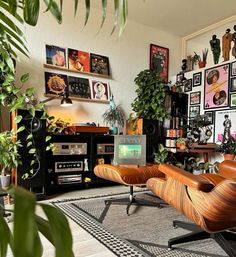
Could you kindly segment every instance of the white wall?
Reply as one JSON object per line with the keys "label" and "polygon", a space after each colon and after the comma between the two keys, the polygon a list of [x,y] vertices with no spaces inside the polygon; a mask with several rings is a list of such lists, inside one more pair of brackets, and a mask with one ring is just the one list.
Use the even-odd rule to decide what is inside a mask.
{"label": "white wall", "polygon": [[[103,55],[109,57],[112,79],[101,79],[105,82],[109,82],[116,103],[122,105],[127,115],[131,112],[131,103],[135,97],[135,88],[134,79],[139,72],[144,69],[149,68],[149,51],[150,43],[156,44],[170,49],[169,54],[169,76],[177,73],[180,68],[181,44],[180,38],[171,35],[164,32],[129,21],[125,31],[120,40],[116,34],[109,36],[113,26],[114,17],[109,14],[102,30],[98,33],[101,20],[101,10],[92,9],[90,15],[90,19],[87,26],[83,28],[84,16],[84,10],[80,8],[77,16],[74,20],[72,1],[64,4],[63,22],[61,26],[55,22],[51,15],[41,13],[39,22],[35,28],[29,27],[25,28],[31,59],[24,58],[17,66],[17,73],[20,74],[30,72],[31,78],[29,82],[26,86],[33,86],[37,88],[38,98],[43,101],[45,92],[44,79],[44,72],[46,69],[42,67],[45,62],[45,43],[54,45],[82,50]],[[73,107],[65,108],[59,107],[59,100],[54,100],[47,104],[49,113],[70,122],[89,122],[93,121],[102,125],[102,113],[108,108],[107,104],[74,101]],[[80,76],[92,79],[99,79],[95,77],[82,75]],[[60,73],[74,76],[65,72]],[[77,76],[80,74],[73,74]]]}

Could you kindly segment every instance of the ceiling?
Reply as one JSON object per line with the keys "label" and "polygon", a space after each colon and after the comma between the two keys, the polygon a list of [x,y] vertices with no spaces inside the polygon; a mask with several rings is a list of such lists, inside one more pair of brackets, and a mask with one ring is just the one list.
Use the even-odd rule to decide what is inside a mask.
{"label": "ceiling", "polygon": [[[235,0],[128,0],[129,10],[128,19],[144,25],[153,27],[170,33],[182,37],[186,36],[199,30],[236,14]],[[98,8],[101,8],[101,1],[91,1],[91,6]],[[108,12],[113,12],[113,1],[111,0],[108,3]]]}

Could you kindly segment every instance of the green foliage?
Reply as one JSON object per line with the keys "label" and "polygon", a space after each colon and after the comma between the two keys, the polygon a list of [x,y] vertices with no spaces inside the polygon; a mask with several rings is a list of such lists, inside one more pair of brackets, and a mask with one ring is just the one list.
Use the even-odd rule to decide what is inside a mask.
{"label": "green foliage", "polygon": [[[28,191],[19,187],[15,188],[13,187],[7,191],[14,199],[14,206],[13,229],[11,229],[1,214],[0,217],[0,252],[1,257],[6,257],[6,251],[8,246],[14,257],[41,257],[43,254],[43,247],[40,236],[41,233],[55,248],[55,257],[74,257],[72,246],[72,237],[68,222],[65,216],[59,209],[49,205],[41,203],[42,204],[37,203],[34,195]],[[36,208],[41,208],[44,214],[44,218],[36,214]],[[3,209],[0,205],[0,213]]]}
{"label": "green foliage", "polygon": [[154,162],[159,164],[160,163],[166,163],[168,158],[168,152],[162,144],[159,144],[159,148],[158,151],[159,149],[158,153],[155,153],[155,157]]}
{"label": "green foliage", "polygon": [[134,81],[138,87],[136,90],[137,96],[131,106],[134,112],[135,111],[138,117],[143,118],[163,121],[168,115],[167,111],[164,105],[167,89],[165,82],[164,84],[164,79],[160,78],[159,73],[155,71],[149,70],[145,70],[140,72],[137,76]]}
{"label": "green foliage", "polygon": [[112,127],[116,126],[117,125],[121,127],[123,127],[124,126],[125,116],[123,111],[119,104],[118,106],[117,106],[113,108],[110,107],[108,110],[107,109],[103,115],[102,114],[104,122]]}
{"label": "green foliage", "polygon": [[18,148],[21,146],[19,141],[16,141],[16,136],[13,130],[11,131],[5,131],[1,133],[0,134],[0,161],[1,175],[3,175],[3,176],[10,172],[12,168],[14,168],[18,166],[20,159],[20,157],[18,153]]}
{"label": "green foliage", "polygon": [[236,139],[232,137],[231,137],[226,141],[221,143],[218,147],[218,151],[224,154],[236,154]]}

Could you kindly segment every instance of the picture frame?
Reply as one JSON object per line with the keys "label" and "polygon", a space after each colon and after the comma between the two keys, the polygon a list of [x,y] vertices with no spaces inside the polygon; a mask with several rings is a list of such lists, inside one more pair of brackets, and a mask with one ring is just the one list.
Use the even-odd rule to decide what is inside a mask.
{"label": "picture frame", "polygon": [[73,97],[75,97],[87,99],[91,99],[91,91],[89,81],[90,80],[86,78],[76,77],[68,76],[68,87],[69,95]]}
{"label": "picture frame", "polygon": [[204,91],[204,109],[210,109],[223,108],[228,107],[229,103],[229,64],[223,64],[216,67],[210,68],[205,70]]}
{"label": "picture frame", "polygon": [[230,107],[232,108],[236,108],[236,93],[232,93],[231,95],[230,93]]}
{"label": "picture frame", "polygon": [[196,91],[198,92],[194,92],[190,93],[190,105],[201,104],[201,91]]}
{"label": "picture frame", "polygon": [[57,46],[51,45],[46,44],[45,46],[46,50],[46,64],[48,64],[59,67],[63,67],[65,68],[67,67],[66,52],[66,48],[61,47]]}
{"label": "picture frame", "polygon": [[236,77],[234,77],[230,79],[230,91],[232,92],[236,91]]}
{"label": "picture frame", "polygon": [[100,55],[92,53],[90,53],[90,72],[93,73],[109,76],[110,76],[109,62],[109,58],[105,56]]}
{"label": "picture frame", "polygon": [[189,107],[189,118],[192,119],[196,117],[196,116],[200,114],[200,105],[193,105]]}
{"label": "picture frame", "polygon": [[66,92],[67,95],[68,93],[68,80],[66,75],[49,72],[45,72],[45,93],[47,94],[51,94],[58,95],[62,93]]}
{"label": "picture frame", "polygon": [[230,68],[230,75],[231,77],[236,76],[236,61],[235,61],[231,63]]}
{"label": "picture frame", "polygon": [[181,83],[182,83],[182,79],[184,76],[184,74],[182,73],[180,73],[176,75],[176,82]]}
{"label": "picture frame", "polygon": [[89,53],[84,51],[73,49],[69,48],[68,51],[68,69],[70,70],[84,72],[90,72],[90,62]]}
{"label": "picture frame", "polygon": [[193,74],[193,87],[200,86],[202,83],[202,72],[198,72],[198,73]]}
{"label": "picture frame", "polygon": [[184,81],[183,82],[184,92],[188,92],[192,91],[192,79],[188,79]]}
{"label": "picture frame", "polygon": [[215,111],[205,111],[204,113],[207,117],[208,119],[206,120],[210,122],[210,125],[214,125],[215,117]]}
{"label": "picture frame", "polygon": [[158,45],[152,44],[150,44],[150,68],[151,70],[155,70],[160,73],[160,77],[163,77],[165,82],[167,83],[168,81],[169,60],[169,49]]}
{"label": "picture frame", "polygon": [[[215,117],[214,136],[214,142],[222,142],[223,139],[225,134],[228,133],[235,138],[236,138],[236,123],[231,121],[235,121],[236,119],[236,109],[229,109],[225,110],[219,110],[215,112]],[[230,125],[232,126],[227,126],[226,119],[226,115],[228,116],[227,119],[229,119],[231,124]]]}
{"label": "picture frame", "polygon": [[110,99],[109,84],[104,82],[92,80],[91,89],[91,93],[92,99],[99,100],[103,100],[108,101]]}

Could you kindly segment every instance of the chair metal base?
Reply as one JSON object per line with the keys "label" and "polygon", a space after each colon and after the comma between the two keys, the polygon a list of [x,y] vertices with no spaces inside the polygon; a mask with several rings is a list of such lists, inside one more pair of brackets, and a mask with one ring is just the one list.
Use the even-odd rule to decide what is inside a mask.
{"label": "chair metal base", "polygon": [[127,205],[126,210],[127,215],[131,215],[129,214],[129,210],[131,206],[131,205],[136,204],[134,205],[151,206],[161,208],[161,205],[158,203],[150,202],[146,200],[136,200],[133,191],[133,186],[130,186],[130,192],[129,199],[111,199],[105,200],[105,203],[106,205],[113,204],[123,205]]}
{"label": "chair metal base", "polygon": [[197,226],[197,225],[185,222],[175,220],[174,222],[173,220],[173,227],[175,228],[179,227],[192,231],[191,233],[173,238],[168,241],[168,248],[171,249],[173,245],[183,243],[195,241],[210,238],[214,239],[219,245],[228,255],[230,257],[235,257],[236,255],[236,247],[234,248],[230,245],[229,240],[234,241],[236,242],[236,234],[228,231],[226,231],[215,233],[209,233],[203,230]]}

